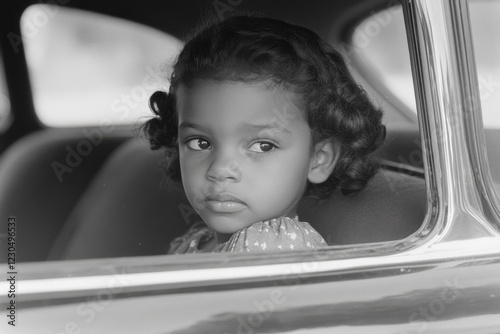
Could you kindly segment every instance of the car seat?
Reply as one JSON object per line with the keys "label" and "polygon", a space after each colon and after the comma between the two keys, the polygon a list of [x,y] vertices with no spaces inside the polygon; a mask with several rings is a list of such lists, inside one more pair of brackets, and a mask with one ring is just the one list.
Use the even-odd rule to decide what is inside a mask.
{"label": "car seat", "polygon": [[[100,137],[94,136],[94,146],[85,135],[93,131],[82,129],[45,129],[31,134],[16,142],[0,158],[0,217],[5,220],[10,216],[15,216],[17,220],[17,228],[18,246],[16,250],[18,262],[46,260],[51,246],[65,223],[68,216],[90,182],[112,151],[130,137],[129,131],[115,131],[111,134]],[[0,233],[6,235],[6,224],[1,224]],[[78,151],[86,155],[80,155]]]}

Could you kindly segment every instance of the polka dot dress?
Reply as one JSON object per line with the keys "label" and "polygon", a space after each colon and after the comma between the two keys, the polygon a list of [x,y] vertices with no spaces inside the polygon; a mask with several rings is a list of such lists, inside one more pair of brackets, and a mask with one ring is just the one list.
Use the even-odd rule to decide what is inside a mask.
{"label": "polka dot dress", "polygon": [[288,217],[282,217],[255,223],[246,228],[234,233],[227,242],[218,245],[215,238],[215,232],[210,229],[205,225],[200,223],[193,225],[186,234],[174,240],[170,245],[169,254],[197,253],[202,252],[249,252],[272,251],[279,251],[313,249],[327,246],[326,242],[320,234],[306,222],[302,222]]}

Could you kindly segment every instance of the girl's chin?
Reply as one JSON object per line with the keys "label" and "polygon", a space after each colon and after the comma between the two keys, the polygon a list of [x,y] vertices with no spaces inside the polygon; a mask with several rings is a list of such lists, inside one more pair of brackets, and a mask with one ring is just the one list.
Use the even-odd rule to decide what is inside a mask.
{"label": "girl's chin", "polygon": [[220,219],[216,219],[216,221],[204,220],[207,225],[213,230],[218,233],[231,235],[232,234],[248,227],[256,222],[250,222],[247,224],[243,223],[239,220],[228,219],[227,217],[221,217]]}
{"label": "girl's chin", "polygon": [[220,224],[211,225],[207,224],[209,227],[217,233],[220,234],[226,234],[230,236],[231,235],[239,231],[249,226],[242,227],[238,229],[233,228],[235,227],[220,226]]}
{"label": "girl's chin", "polygon": [[[222,215],[215,217],[212,216],[208,217],[202,217],[205,223],[213,230],[218,233],[231,235],[237,232],[249,227],[255,223],[269,220],[281,217],[288,217],[292,219],[296,219],[296,213],[292,212],[293,213],[283,215],[279,215],[268,219],[259,219],[257,218],[248,220],[248,217],[243,218],[241,217],[231,217]],[[243,219],[247,221],[245,223]]]}

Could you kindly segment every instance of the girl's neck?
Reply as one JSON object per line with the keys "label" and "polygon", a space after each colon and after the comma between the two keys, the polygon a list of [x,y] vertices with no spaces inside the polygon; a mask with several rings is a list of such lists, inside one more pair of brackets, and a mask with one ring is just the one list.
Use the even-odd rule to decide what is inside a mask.
{"label": "girl's neck", "polygon": [[230,238],[232,234],[228,234],[217,232],[215,232],[216,239],[219,244],[227,242]]}

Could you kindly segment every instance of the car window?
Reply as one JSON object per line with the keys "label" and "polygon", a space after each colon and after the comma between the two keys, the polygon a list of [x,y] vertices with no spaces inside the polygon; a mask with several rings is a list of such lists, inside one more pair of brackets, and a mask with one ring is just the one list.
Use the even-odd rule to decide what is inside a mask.
{"label": "car window", "polygon": [[[380,90],[382,94],[389,92],[392,97],[398,100],[400,106],[410,112],[416,113],[416,107],[410,62],[401,5],[398,5],[378,12],[367,18],[359,24],[352,34],[352,43],[357,63],[362,64],[362,71],[373,86]],[[500,129],[500,114],[497,109],[500,102],[500,38],[497,34],[500,30],[500,22],[497,18],[500,14],[500,1],[470,0],[469,4],[473,39],[476,60],[481,103],[488,144],[489,161],[495,182],[500,184],[500,173],[496,173],[497,168],[493,168],[500,159],[500,152],[495,147],[494,143]]]}
{"label": "car window", "polygon": [[46,125],[56,127],[98,125],[104,123],[123,124],[135,122],[144,115],[149,115],[147,101],[152,92],[158,88],[169,88],[162,69],[170,63],[178,52],[181,44],[177,38],[149,27],[133,22],[92,12],[64,7],[45,5],[34,5],[27,8],[21,17],[21,28],[32,87],[35,108],[40,121]]}
{"label": "car window", "polygon": [[401,6],[395,6],[375,13],[361,22],[353,32],[351,39],[351,43],[356,62],[372,85],[376,88],[380,89],[387,88],[391,95],[402,103],[405,108],[410,110],[415,113],[416,109],[415,99],[411,74],[411,68],[403,16]]}
{"label": "car window", "polygon": [[0,133],[4,132],[8,127],[10,123],[11,119],[10,101],[8,96],[7,87],[5,80],[5,76],[3,64],[1,57],[0,60]]}
{"label": "car window", "polygon": [[500,102],[500,38],[498,34],[500,31],[500,23],[498,20],[500,13],[500,1],[496,0],[491,1],[479,0],[470,1],[470,8],[471,24],[477,69],[481,104],[486,137],[487,150],[490,168],[497,194],[500,194],[500,170],[498,166],[500,163],[500,151],[497,144],[500,140],[500,114],[499,110]]}

